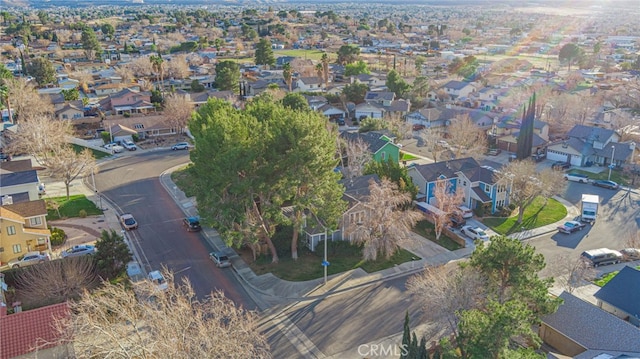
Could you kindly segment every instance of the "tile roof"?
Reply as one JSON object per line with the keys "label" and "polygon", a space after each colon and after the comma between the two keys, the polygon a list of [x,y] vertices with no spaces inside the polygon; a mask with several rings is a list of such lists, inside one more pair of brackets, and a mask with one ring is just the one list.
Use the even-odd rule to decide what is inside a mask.
{"label": "tile roof", "polygon": [[[33,351],[37,346],[54,342],[59,338],[55,325],[56,318],[63,318],[69,315],[68,306],[66,303],[62,303],[0,317],[0,343],[2,343],[2,351],[0,351],[0,359],[8,359],[23,355]],[[55,343],[42,346],[41,349],[56,347]]]}
{"label": "tile roof", "polygon": [[629,266],[625,266],[624,268],[599,290],[593,295],[598,299],[624,311],[630,315],[640,318],[640,271]]}
{"label": "tile roof", "polygon": [[48,214],[47,213],[46,205],[44,200],[34,200],[36,201],[23,202],[2,206],[2,207],[7,209],[25,218],[26,218]]}
{"label": "tile roof", "polygon": [[588,349],[597,349],[603,351],[621,351],[640,352],[640,330],[627,322],[605,311],[564,291],[559,297],[565,301],[555,313],[543,317],[542,322],[558,331],[571,340]]}

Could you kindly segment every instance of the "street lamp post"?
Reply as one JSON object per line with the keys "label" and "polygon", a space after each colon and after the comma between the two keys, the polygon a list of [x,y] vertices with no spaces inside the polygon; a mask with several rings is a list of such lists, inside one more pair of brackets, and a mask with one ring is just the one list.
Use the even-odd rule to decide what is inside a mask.
{"label": "street lamp post", "polygon": [[614,160],[615,150],[615,146],[612,145],[612,149],[611,162],[609,166],[608,180],[610,180],[612,169],[614,166]]}

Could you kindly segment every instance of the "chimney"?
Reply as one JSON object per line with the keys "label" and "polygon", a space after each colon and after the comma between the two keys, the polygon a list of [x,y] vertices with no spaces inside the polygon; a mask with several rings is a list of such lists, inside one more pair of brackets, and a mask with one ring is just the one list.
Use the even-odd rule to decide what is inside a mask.
{"label": "chimney", "polygon": [[0,204],[3,205],[8,205],[13,204],[12,196],[8,195],[3,195],[0,200],[1,202]]}

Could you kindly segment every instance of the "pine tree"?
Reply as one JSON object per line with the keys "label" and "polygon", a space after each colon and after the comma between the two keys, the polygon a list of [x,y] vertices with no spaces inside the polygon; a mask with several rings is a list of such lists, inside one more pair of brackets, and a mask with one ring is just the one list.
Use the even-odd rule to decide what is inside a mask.
{"label": "pine tree", "polygon": [[524,106],[522,121],[519,134],[517,141],[517,150],[516,155],[517,159],[523,159],[527,158],[531,156],[531,152],[533,141],[534,126],[535,114],[535,92],[531,98],[529,102],[529,107]]}
{"label": "pine tree", "polygon": [[405,314],[404,326],[402,342],[401,359],[408,359],[410,353],[409,353],[411,342],[411,338],[409,322],[409,318],[408,311],[406,311]]}

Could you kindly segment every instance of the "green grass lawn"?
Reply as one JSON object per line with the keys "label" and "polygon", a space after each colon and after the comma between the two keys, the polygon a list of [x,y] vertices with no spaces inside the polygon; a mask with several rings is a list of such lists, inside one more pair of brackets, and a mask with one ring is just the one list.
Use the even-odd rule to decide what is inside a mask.
{"label": "green grass lawn", "polygon": [[[99,159],[110,156],[110,154],[100,151],[95,150],[93,149],[89,149],[91,150],[93,154],[95,159]],[[75,144],[72,144],[72,146],[75,152],[79,153],[87,147],[80,146]]]}
{"label": "green grass lawn", "polygon": [[[64,218],[80,217],[80,211],[84,210],[87,215],[98,215],[102,214],[102,211],[96,207],[94,203],[89,200],[83,195],[73,195],[67,200],[66,196],[62,197],[46,198],[48,215],[47,220],[54,220]],[[49,202],[55,202],[59,204],[59,216],[57,211],[52,208]]]}
{"label": "green grass lawn", "polygon": [[400,161],[408,161],[417,159],[419,158],[411,154],[403,152],[401,152],[401,156]]}
{"label": "green grass lawn", "polygon": [[[293,49],[289,50],[274,50],[274,57],[288,56],[292,56],[319,61],[325,52],[320,50],[312,49],[308,50],[302,49]],[[335,60],[336,56],[337,55],[327,52],[328,57],[331,61]]]}
{"label": "green grass lawn", "polygon": [[483,223],[499,234],[507,235],[521,230],[521,228],[530,229],[541,227],[558,221],[564,218],[567,214],[566,208],[559,202],[553,199],[548,199],[545,205],[545,199],[541,197],[537,197],[532,204],[525,209],[522,223],[516,223],[517,219],[517,214],[507,218],[500,217],[484,218]]}
{"label": "green grass lawn", "polygon": [[[587,175],[590,179],[595,180],[607,180],[608,178],[609,172],[608,168],[599,173],[594,173],[582,170],[576,169],[572,169],[567,172],[570,173],[575,173]],[[626,185],[628,183],[629,179],[622,171],[618,170],[611,170],[611,180],[620,184]]]}
{"label": "green grass lawn", "polygon": [[443,232],[438,240],[435,239],[434,225],[430,222],[426,220],[422,220],[417,223],[413,230],[414,232],[451,251],[456,250],[462,248],[462,246],[447,236]]}
{"label": "green grass lawn", "polygon": [[176,171],[175,171],[170,175],[173,181],[177,186],[179,188],[184,192],[187,197],[195,196],[194,190],[193,188],[194,184],[190,177],[189,169],[189,165],[188,165]]}

